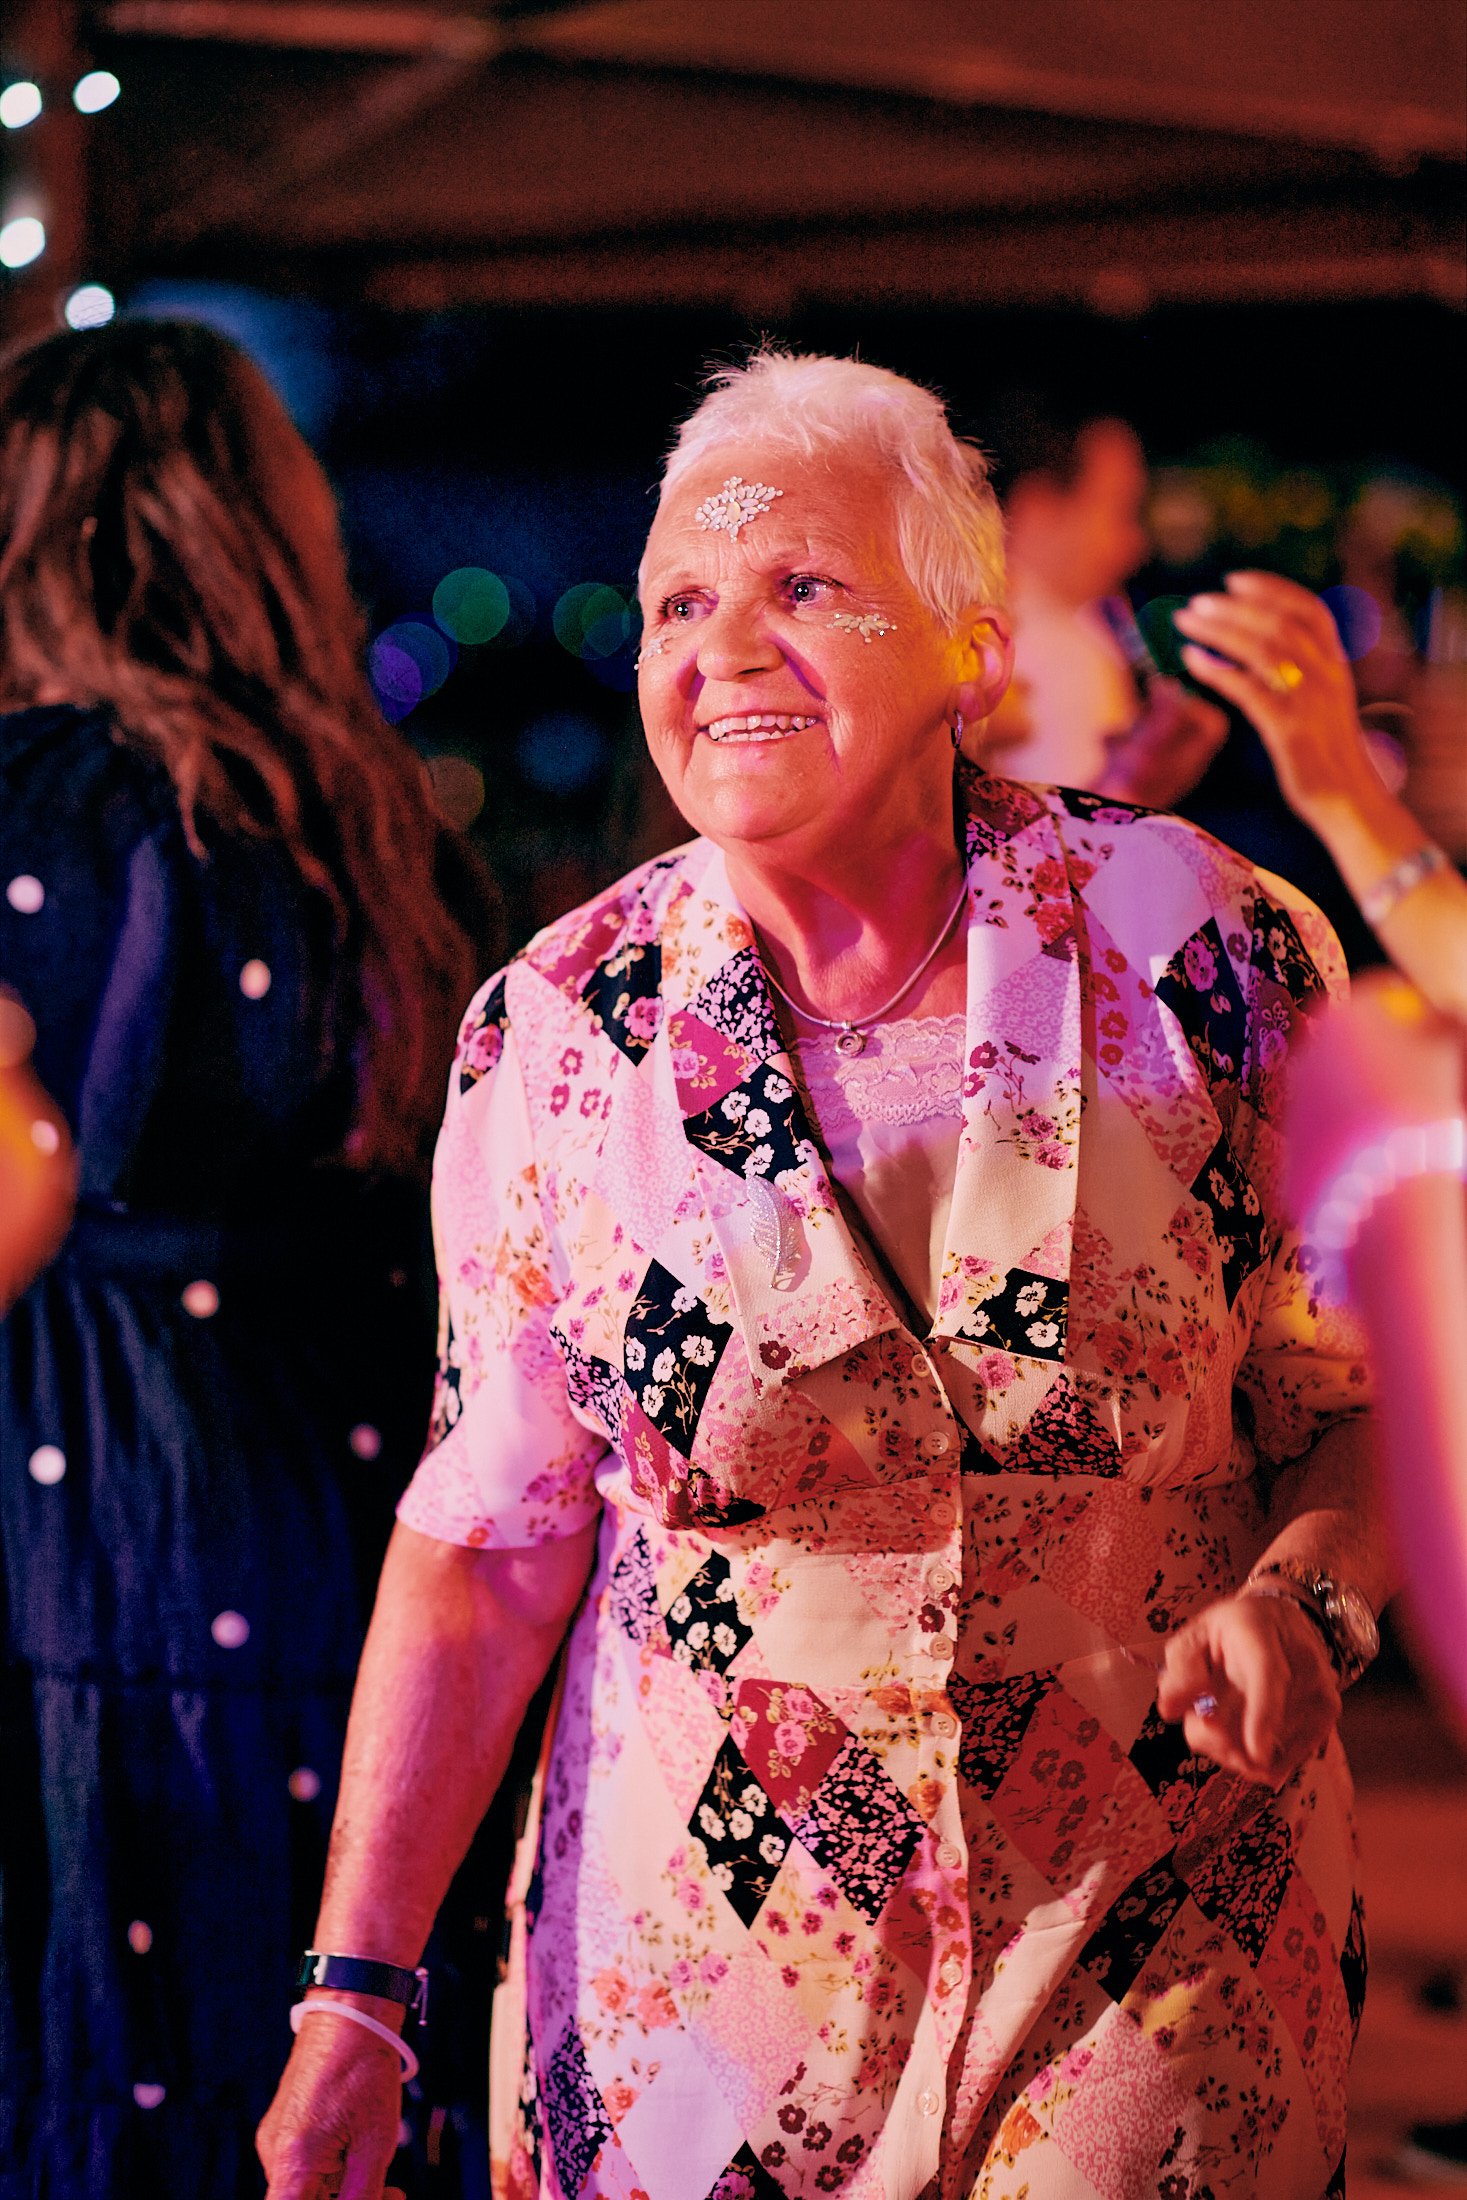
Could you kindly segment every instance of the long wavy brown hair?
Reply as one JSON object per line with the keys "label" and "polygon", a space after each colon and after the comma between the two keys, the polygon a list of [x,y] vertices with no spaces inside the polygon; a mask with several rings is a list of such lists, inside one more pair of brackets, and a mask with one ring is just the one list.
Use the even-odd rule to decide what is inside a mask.
{"label": "long wavy brown hair", "polygon": [[456,1019],[477,981],[481,957],[441,897],[446,842],[415,753],[378,713],[364,671],[365,624],[349,583],[333,497],[323,473],[263,376],[235,346],[198,324],[125,320],[96,331],[59,333],[0,358],[0,701],[8,708],[58,701],[107,708],[122,735],[171,774],[190,847],[206,860],[209,828],[277,841],[330,912],[335,938],[336,1045],[346,1042],[356,1096],[342,1158],[365,1168],[416,1169],[431,1144]]}

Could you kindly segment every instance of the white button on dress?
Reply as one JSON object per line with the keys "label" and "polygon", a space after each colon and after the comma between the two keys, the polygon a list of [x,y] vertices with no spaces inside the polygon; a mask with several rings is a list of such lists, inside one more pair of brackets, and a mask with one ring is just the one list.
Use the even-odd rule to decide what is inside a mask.
{"label": "white button on dress", "polygon": [[211,1624],[211,1634],[217,1645],[223,1649],[238,1649],[248,1641],[250,1633],[249,1623],[243,1615],[236,1611],[226,1609],[217,1615]]}
{"label": "white button on dress", "polygon": [[197,1279],[186,1286],[181,1295],[181,1302],[185,1310],[194,1318],[202,1320],[211,1318],[218,1310],[220,1301],[217,1286],[205,1279]]}
{"label": "white button on dress", "polygon": [[272,983],[272,973],[267,963],[257,958],[251,958],[243,966],[239,974],[239,989],[244,997],[253,1001],[262,1000],[268,993]]}
{"label": "white button on dress", "polygon": [[33,1480],[43,1486],[53,1486],[62,1480],[66,1472],[66,1458],[60,1447],[52,1444],[45,1444],[38,1447],[29,1457],[28,1470]]}

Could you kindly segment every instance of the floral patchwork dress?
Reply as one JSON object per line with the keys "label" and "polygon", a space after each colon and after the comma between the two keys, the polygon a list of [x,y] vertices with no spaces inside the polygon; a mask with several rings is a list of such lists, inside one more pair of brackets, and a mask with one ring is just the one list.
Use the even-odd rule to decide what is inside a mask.
{"label": "floral patchwork dress", "polygon": [[1240,1578],[1259,1546],[1269,1476],[1365,1401],[1357,1337],[1310,1290],[1310,1254],[1279,1218],[1279,1079],[1301,1011],[1341,975],[1333,937],[1301,897],[1178,820],[962,774],[969,871],[968,981],[958,1153],[934,1320],[913,1325],[847,1225],[719,851],[695,841],[545,931],[475,1003],[465,1023],[436,1172],[443,1352],[433,1439],[400,1513],[418,1531],[483,1548],[535,1545],[600,1518],[598,1563],[577,1623],[512,1899],[511,1960],[496,2010],[492,2166],[503,2200],[760,2200],[840,2192],[865,2200],[1319,2194],[1342,2187],[1346,2070],[1364,1975],[1345,1769],[1337,1741],[1275,1796],[1196,1760],[1154,1710],[1154,1666],[1165,1634]]}

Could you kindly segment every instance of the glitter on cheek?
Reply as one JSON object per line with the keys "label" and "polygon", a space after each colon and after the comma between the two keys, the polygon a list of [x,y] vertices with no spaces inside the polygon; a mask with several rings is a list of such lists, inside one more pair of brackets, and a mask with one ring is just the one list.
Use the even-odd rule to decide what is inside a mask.
{"label": "glitter on cheek", "polygon": [[661,655],[668,647],[672,639],[671,634],[665,633],[649,641],[643,642],[634,660],[634,666],[639,669],[646,660]]}
{"label": "glitter on cheek", "polygon": [[863,641],[868,643],[896,629],[896,623],[888,620],[881,613],[859,614],[844,612],[835,612],[830,623],[833,629],[859,634]]}

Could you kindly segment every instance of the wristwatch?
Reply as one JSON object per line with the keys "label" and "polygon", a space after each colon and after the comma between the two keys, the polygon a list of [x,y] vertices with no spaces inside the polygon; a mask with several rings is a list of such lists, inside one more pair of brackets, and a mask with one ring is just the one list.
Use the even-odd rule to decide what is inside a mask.
{"label": "wristwatch", "polygon": [[1365,1670],[1380,1649],[1379,1627],[1368,1600],[1358,1587],[1299,1560],[1281,1559],[1257,1566],[1244,1583],[1244,1593],[1291,1598],[1313,1619],[1318,1626],[1341,1688],[1348,1686]]}

